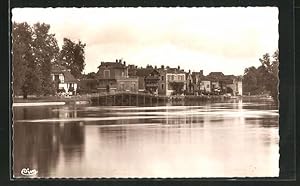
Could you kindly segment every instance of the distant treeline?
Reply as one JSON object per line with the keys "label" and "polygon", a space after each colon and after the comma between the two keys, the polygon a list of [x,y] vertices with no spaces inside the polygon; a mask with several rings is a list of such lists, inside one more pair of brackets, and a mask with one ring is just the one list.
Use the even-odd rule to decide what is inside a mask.
{"label": "distant treeline", "polygon": [[276,103],[277,103],[278,99],[278,85],[279,79],[278,75],[279,59],[279,50],[276,50],[272,56],[272,57],[267,53],[262,56],[259,60],[262,64],[257,68],[253,66],[245,69],[243,79],[243,90],[244,94],[257,95],[266,93],[270,94]]}
{"label": "distant treeline", "polygon": [[60,50],[54,34],[49,33],[50,25],[43,23],[37,23],[32,26],[25,22],[19,23],[14,22],[12,26],[12,59],[13,87],[14,95],[22,95],[26,99],[28,94],[43,95],[55,94],[57,88],[51,77],[51,67],[56,64],[64,66],[71,70],[72,75],[76,78],[80,78],[85,65],[85,44],[80,41],[74,42],[67,38],[64,37],[62,49]]}

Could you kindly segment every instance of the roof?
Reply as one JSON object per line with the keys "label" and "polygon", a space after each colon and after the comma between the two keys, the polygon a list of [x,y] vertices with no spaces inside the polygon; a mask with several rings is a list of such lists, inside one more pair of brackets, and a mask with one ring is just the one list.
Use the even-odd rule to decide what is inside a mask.
{"label": "roof", "polygon": [[69,71],[68,70],[66,67],[59,65],[53,65],[51,68],[51,72],[54,73],[61,73],[65,71]]}
{"label": "roof", "polygon": [[51,72],[52,73],[63,74],[64,78],[64,82],[69,83],[76,83],[79,81],[77,80],[76,80],[74,76],[71,74],[70,70],[65,67],[61,65],[57,65],[57,64],[53,66],[52,65]]}
{"label": "roof", "polygon": [[101,63],[98,67],[98,68],[105,67],[120,68],[126,68],[126,64],[119,62],[101,62]]}
{"label": "roof", "polygon": [[73,75],[72,75],[70,71],[65,71],[63,72],[64,78],[64,82],[69,83],[76,83],[77,81]]}
{"label": "roof", "polygon": [[225,75],[221,72],[210,72],[208,76],[213,76],[222,77]]}
{"label": "roof", "polygon": [[160,68],[156,69],[159,71],[175,74],[180,74],[185,73],[184,70],[176,68],[172,68],[169,67],[165,68]]}
{"label": "roof", "polygon": [[136,72],[136,76],[141,77],[145,77],[149,75],[154,69],[148,68],[140,68],[142,69],[137,69]]}

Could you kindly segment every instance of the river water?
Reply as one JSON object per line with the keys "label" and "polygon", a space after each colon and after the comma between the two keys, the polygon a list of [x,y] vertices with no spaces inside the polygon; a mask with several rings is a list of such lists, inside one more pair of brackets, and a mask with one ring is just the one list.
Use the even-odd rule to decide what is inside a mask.
{"label": "river water", "polygon": [[279,139],[278,112],[271,102],[231,100],[223,103],[211,103],[187,104],[181,103],[174,105],[170,104],[153,107],[99,106],[50,106],[14,107],[13,142],[13,177],[25,177],[20,173],[23,168],[34,169],[38,171],[36,177],[53,177],[57,178],[68,177],[85,178],[116,177],[246,177],[275,177],[279,175]]}

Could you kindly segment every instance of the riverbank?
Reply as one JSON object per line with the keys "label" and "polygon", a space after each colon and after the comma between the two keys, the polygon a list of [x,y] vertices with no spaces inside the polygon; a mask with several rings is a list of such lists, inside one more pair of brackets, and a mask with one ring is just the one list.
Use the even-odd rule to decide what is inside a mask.
{"label": "riverbank", "polygon": [[41,96],[39,97],[30,97],[26,99],[20,98],[13,98],[13,106],[37,106],[56,105],[60,105],[79,104],[89,104],[90,102],[90,98],[87,96],[74,96],[70,97],[52,96]]}
{"label": "riverbank", "polygon": [[147,94],[137,94],[125,92],[126,93],[112,94],[105,95],[101,94],[93,94],[73,96],[67,96],[69,97],[61,96],[49,96],[29,97],[25,99],[18,97],[13,98],[13,106],[33,106],[56,105],[72,105],[87,104],[110,105],[138,105],[143,104],[143,105],[163,102],[190,101],[225,101],[231,99],[256,100],[273,101],[269,96],[263,95],[240,96],[236,96],[214,95],[202,95],[196,96],[192,95],[180,96],[172,96],[168,97],[164,96],[158,96]]}

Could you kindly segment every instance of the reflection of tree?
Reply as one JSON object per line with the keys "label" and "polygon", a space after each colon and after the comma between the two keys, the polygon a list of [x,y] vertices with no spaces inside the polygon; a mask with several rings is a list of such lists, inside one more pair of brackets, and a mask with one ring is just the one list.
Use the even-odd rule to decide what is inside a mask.
{"label": "reflection of tree", "polygon": [[35,124],[34,125],[19,123],[14,126],[14,141],[13,145],[14,150],[13,154],[14,166],[14,176],[20,176],[20,172],[22,168],[27,168],[34,169],[38,170],[38,176],[42,176],[49,175],[49,172],[56,167],[58,159],[59,153],[59,146],[58,125],[49,125],[45,124],[40,126]]}
{"label": "reflection of tree", "polygon": [[84,126],[80,125],[80,123],[65,123],[63,128],[60,131],[61,143],[65,157],[69,159],[75,156],[79,156],[80,157],[82,156],[84,141]]}

